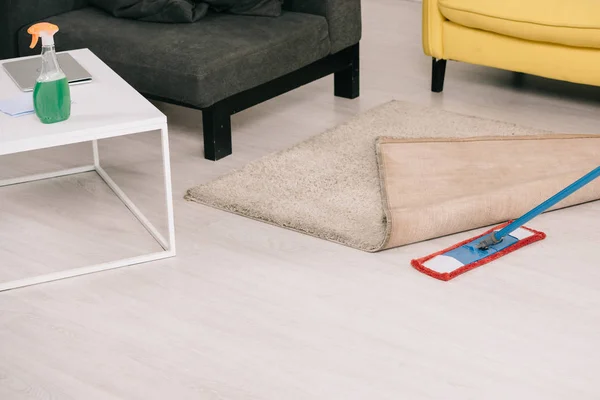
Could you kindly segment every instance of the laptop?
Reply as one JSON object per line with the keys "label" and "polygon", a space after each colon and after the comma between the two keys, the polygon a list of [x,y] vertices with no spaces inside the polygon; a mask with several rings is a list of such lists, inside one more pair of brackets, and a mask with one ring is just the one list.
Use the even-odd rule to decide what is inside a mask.
{"label": "laptop", "polygon": [[[18,60],[3,63],[3,67],[7,73],[21,90],[25,92],[33,91],[36,81],[39,76],[41,68],[41,56]],[[58,53],[57,58],[60,67],[66,75],[70,85],[80,84],[92,81],[92,75],[84,68],[68,53]]]}

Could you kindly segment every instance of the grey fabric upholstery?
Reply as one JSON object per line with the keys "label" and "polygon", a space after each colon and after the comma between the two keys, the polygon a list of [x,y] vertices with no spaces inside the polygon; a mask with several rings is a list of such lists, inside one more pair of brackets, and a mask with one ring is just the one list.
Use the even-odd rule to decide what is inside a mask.
{"label": "grey fabric upholstery", "polygon": [[19,29],[34,22],[53,16],[81,8],[87,5],[87,0],[0,0],[0,59],[12,58],[18,56],[17,45],[17,34]]}
{"label": "grey fabric upholstery", "polygon": [[[210,106],[218,101],[296,70],[330,54],[330,46],[327,21],[324,17],[302,13],[284,12],[278,18],[210,14],[196,24],[163,24],[115,18],[92,6],[46,19],[62,28],[56,35],[56,50],[66,50],[86,47],[91,50],[140,92],[203,108]],[[30,39],[24,26],[19,35],[20,55],[33,54],[28,47]]]}
{"label": "grey fabric upholstery", "polygon": [[210,6],[212,11],[221,12],[229,12],[234,14],[278,17],[281,12],[282,0],[89,0],[89,4],[103,10],[116,17],[152,22],[173,23],[195,23],[206,15]]}
{"label": "grey fabric upholstery", "polygon": [[234,14],[245,15],[268,16],[275,17],[281,15],[283,0],[202,0],[207,3],[214,9],[221,11],[226,11]]}
{"label": "grey fabric upholstery", "polygon": [[89,0],[90,5],[103,10],[118,18],[126,18],[147,21],[169,23],[190,23],[195,22],[205,16],[208,10],[208,4],[192,2],[188,0]]}
{"label": "grey fabric upholstery", "polygon": [[284,0],[284,8],[290,11],[320,15],[326,17],[329,27],[329,33],[331,45],[331,52],[334,53],[360,42],[362,32],[361,17],[361,0]]}

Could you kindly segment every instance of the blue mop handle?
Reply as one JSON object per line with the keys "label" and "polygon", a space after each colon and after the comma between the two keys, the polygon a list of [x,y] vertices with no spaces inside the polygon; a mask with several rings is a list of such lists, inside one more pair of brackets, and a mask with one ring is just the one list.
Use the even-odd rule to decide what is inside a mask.
{"label": "blue mop handle", "polygon": [[500,240],[518,228],[519,228],[529,221],[572,194],[597,178],[600,177],[600,167],[598,167],[593,170],[558,193],[508,225],[494,234],[495,240]]}

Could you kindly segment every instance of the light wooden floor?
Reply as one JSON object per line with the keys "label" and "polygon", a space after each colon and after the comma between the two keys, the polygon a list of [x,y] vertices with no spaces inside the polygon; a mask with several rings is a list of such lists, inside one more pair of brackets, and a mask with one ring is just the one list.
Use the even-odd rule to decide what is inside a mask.
{"label": "light wooden floor", "polygon": [[[596,373],[600,368],[600,265],[598,257],[600,204],[594,203],[541,216],[531,225],[550,234],[547,240],[445,284],[413,271],[408,261],[468,237],[462,234],[376,254],[368,254],[183,201],[186,188],[214,178],[263,155],[283,149],[392,98],[561,132],[599,133],[600,89],[528,77],[524,88],[511,87],[511,73],[450,62],[444,95],[429,93],[429,59],[422,54],[420,43],[420,3],[397,0],[365,0],[362,57],[362,97],[355,101],[333,98],[330,77],[234,116],[234,155],[215,164],[202,158],[201,115],[196,111],[159,104],[170,119],[178,253],[174,259],[0,293],[0,400],[40,399],[213,400],[370,399],[600,399]],[[155,245],[99,180],[92,174],[1,189],[0,193],[0,281],[156,250]],[[152,134],[102,143],[101,150],[110,173],[151,216],[160,217],[161,206],[158,135]],[[1,177],[79,165],[91,158],[91,148],[79,146],[0,159]],[[547,168],[561,168],[558,160]]]}

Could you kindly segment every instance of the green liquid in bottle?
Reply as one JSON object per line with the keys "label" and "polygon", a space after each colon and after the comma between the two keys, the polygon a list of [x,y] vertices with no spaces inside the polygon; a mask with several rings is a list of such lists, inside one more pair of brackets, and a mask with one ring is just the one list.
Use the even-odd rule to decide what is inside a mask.
{"label": "green liquid in bottle", "polygon": [[34,107],[36,114],[42,123],[49,124],[63,121],[69,118],[71,109],[71,103],[70,90],[67,77],[61,79],[50,81],[37,82],[35,86],[33,95],[34,103]]}

